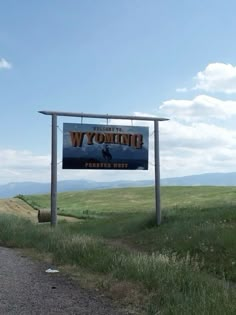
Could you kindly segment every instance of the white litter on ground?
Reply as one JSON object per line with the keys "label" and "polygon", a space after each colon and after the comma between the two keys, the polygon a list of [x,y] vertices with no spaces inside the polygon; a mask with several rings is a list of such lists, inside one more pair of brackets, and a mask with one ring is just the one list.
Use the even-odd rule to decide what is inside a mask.
{"label": "white litter on ground", "polygon": [[44,272],[49,273],[58,273],[59,271],[58,270],[49,268],[50,269],[48,269]]}

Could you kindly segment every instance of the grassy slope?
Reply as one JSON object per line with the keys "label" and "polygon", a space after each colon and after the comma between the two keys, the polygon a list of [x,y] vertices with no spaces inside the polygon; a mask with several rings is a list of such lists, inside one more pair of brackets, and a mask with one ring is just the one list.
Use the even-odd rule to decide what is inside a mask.
{"label": "grassy slope", "polygon": [[[236,188],[226,187],[162,187],[163,222],[160,227],[155,227],[154,204],[154,191],[152,187],[146,188],[114,189],[89,192],[69,193],[59,194],[58,204],[59,212],[79,217],[91,218],[78,223],[68,224],[60,224],[53,233],[47,225],[41,225],[36,229],[27,222],[20,222],[4,219],[0,220],[0,239],[5,244],[27,248],[35,247],[41,251],[50,252],[55,262],[65,264],[82,266],[90,271],[110,274],[114,279],[134,281],[145,288],[148,299],[148,305],[145,309],[147,314],[172,314],[234,314],[236,310],[236,298],[235,289],[230,290],[222,279],[226,278],[232,282],[236,282],[236,246],[235,242],[236,228],[236,200],[235,196]],[[49,206],[49,195],[36,196],[24,196],[29,203],[44,208]]]}
{"label": "grassy slope", "polygon": [[[75,215],[79,215],[84,211],[88,211],[100,213],[127,212],[147,212],[154,208],[154,187],[141,187],[137,188],[129,188],[102,190],[58,193],[58,206],[61,211],[66,211]],[[215,206],[219,204],[236,205],[235,195],[236,191],[236,187],[224,187],[201,186],[197,187],[161,187],[162,201],[162,207],[164,208],[190,206],[200,206],[208,207]],[[26,196],[27,200],[41,207],[48,208],[50,203],[49,194],[44,195],[34,195]]]}
{"label": "grassy slope", "polygon": [[[189,254],[202,265],[202,269],[221,277],[225,277],[230,280],[236,281],[236,244],[235,240],[236,230],[236,188],[232,187],[162,187],[163,224],[159,228],[155,227],[154,208],[154,191],[153,187],[142,188],[116,189],[107,190],[63,193],[59,194],[58,202],[59,212],[80,217],[87,216],[99,218],[99,220],[87,220],[82,224],[69,227],[78,233],[104,237],[110,239],[117,239],[130,246],[148,253],[157,252],[170,252],[185,257]],[[34,196],[26,196],[27,200],[42,207],[49,207],[49,195],[36,195]]]}

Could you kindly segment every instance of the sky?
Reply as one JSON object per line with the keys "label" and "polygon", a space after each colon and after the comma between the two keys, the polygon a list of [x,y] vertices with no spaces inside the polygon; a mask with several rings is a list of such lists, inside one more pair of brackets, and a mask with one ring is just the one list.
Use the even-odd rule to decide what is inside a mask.
{"label": "sky", "polygon": [[[105,114],[153,116],[168,118],[170,121],[160,122],[160,166],[162,178],[214,172],[232,172],[236,170],[236,63],[235,19],[236,5],[235,0],[207,0],[203,1],[187,0],[121,0],[117,1],[105,0],[53,0],[49,1],[11,0],[0,0],[0,104],[1,112],[0,135],[0,184],[12,182],[31,181],[50,182],[51,146],[51,117],[37,113],[41,110],[46,110]],[[139,180],[154,179],[153,139],[153,123],[134,121],[133,124],[139,126],[149,126],[149,171],[73,170],[62,170],[62,130],[64,122],[80,122],[80,118],[58,117],[58,180],[71,179],[88,179],[100,181],[110,181],[124,179]],[[82,123],[106,123],[106,121],[86,118]],[[110,124],[132,124],[127,121],[111,120]]]}

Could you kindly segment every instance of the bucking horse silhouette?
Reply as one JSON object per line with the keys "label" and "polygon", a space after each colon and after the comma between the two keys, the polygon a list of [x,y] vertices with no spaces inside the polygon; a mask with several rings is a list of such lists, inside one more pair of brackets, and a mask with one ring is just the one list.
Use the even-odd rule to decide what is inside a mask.
{"label": "bucking horse silhouette", "polygon": [[112,160],[112,156],[109,150],[109,149],[108,145],[104,145],[106,146],[102,149],[102,154],[103,158],[107,161],[111,161]]}

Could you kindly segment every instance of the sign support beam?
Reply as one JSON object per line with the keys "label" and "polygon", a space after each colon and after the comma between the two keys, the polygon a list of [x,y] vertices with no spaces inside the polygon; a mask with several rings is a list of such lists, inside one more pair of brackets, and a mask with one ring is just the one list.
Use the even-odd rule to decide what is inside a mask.
{"label": "sign support beam", "polygon": [[156,217],[156,221],[157,225],[161,225],[161,210],[160,187],[160,169],[159,146],[159,121],[166,121],[170,119],[165,118],[161,118],[150,116],[132,116],[112,115],[104,114],[106,115],[98,114],[77,113],[69,112],[47,111],[39,111],[39,113],[52,116],[52,123],[51,158],[51,225],[52,227],[56,226],[57,222],[57,116],[78,117],[85,118],[108,119],[118,119],[129,120],[154,121],[154,148],[155,170],[155,199]]}
{"label": "sign support beam", "polygon": [[52,227],[56,226],[57,222],[57,115],[53,113],[52,118],[52,129],[51,148],[51,225]]}
{"label": "sign support beam", "polygon": [[154,123],[154,151],[155,171],[155,195],[156,215],[156,221],[157,225],[160,225],[161,223],[161,213],[160,194],[160,166],[159,147],[159,124],[157,120],[155,120]]}

